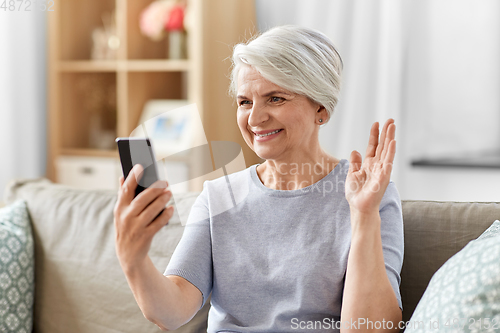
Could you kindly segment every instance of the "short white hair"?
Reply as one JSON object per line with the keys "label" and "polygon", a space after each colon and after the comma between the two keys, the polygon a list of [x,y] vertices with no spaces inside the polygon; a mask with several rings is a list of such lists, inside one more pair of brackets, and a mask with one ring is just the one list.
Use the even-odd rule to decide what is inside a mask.
{"label": "short white hair", "polygon": [[285,89],[297,94],[305,96],[326,109],[330,118],[339,99],[341,80],[341,73],[343,65],[340,55],[331,41],[325,34],[313,29],[290,25],[285,25],[272,28],[264,33],[255,37],[246,43],[238,44],[234,47],[232,59],[233,64],[231,78],[230,92],[235,98],[237,94],[238,74],[242,65],[248,65],[254,68],[267,80]]}

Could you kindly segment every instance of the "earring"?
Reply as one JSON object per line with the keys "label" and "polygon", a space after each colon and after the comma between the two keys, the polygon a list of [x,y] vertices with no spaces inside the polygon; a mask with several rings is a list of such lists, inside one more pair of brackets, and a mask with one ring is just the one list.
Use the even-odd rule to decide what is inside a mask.
{"label": "earring", "polygon": [[319,122],[322,123],[324,121],[321,119],[319,119]]}

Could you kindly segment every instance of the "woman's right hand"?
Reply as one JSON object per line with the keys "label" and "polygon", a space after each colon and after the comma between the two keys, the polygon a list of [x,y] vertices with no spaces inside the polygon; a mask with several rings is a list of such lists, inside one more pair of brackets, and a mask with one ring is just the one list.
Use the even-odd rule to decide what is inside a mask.
{"label": "woman's right hand", "polygon": [[116,232],[116,249],[117,255],[123,270],[127,272],[143,264],[151,245],[153,237],[163,226],[167,224],[173,214],[174,209],[173,205],[168,207],[155,219],[155,218],[165,206],[172,195],[171,191],[166,189],[168,185],[166,181],[157,181],[150,187],[141,192],[138,196],[134,198],[138,180],[142,174],[143,169],[141,165],[135,165],[126,180],[120,176],[120,187],[118,193],[118,198],[114,208],[114,220]]}

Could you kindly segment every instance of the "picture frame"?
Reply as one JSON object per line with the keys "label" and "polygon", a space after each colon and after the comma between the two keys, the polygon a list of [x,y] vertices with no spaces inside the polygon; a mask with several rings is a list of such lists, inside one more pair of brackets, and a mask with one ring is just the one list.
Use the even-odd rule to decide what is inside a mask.
{"label": "picture frame", "polygon": [[137,137],[147,137],[152,140],[156,156],[162,158],[177,154],[181,155],[193,147],[193,122],[195,122],[196,112],[188,100],[150,100],[146,102],[137,127],[130,136]]}

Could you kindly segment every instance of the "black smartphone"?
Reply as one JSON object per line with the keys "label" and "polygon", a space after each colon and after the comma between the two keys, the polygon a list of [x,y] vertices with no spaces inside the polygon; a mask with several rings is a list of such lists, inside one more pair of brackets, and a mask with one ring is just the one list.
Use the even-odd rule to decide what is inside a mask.
{"label": "black smartphone", "polygon": [[138,185],[135,191],[135,196],[136,196],[159,179],[157,165],[153,149],[149,138],[138,138],[120,137],[115,140],[117,144],[124,177],[126,179],[135,164],[141,164],[144,169],[142,176],[139,180]]}

